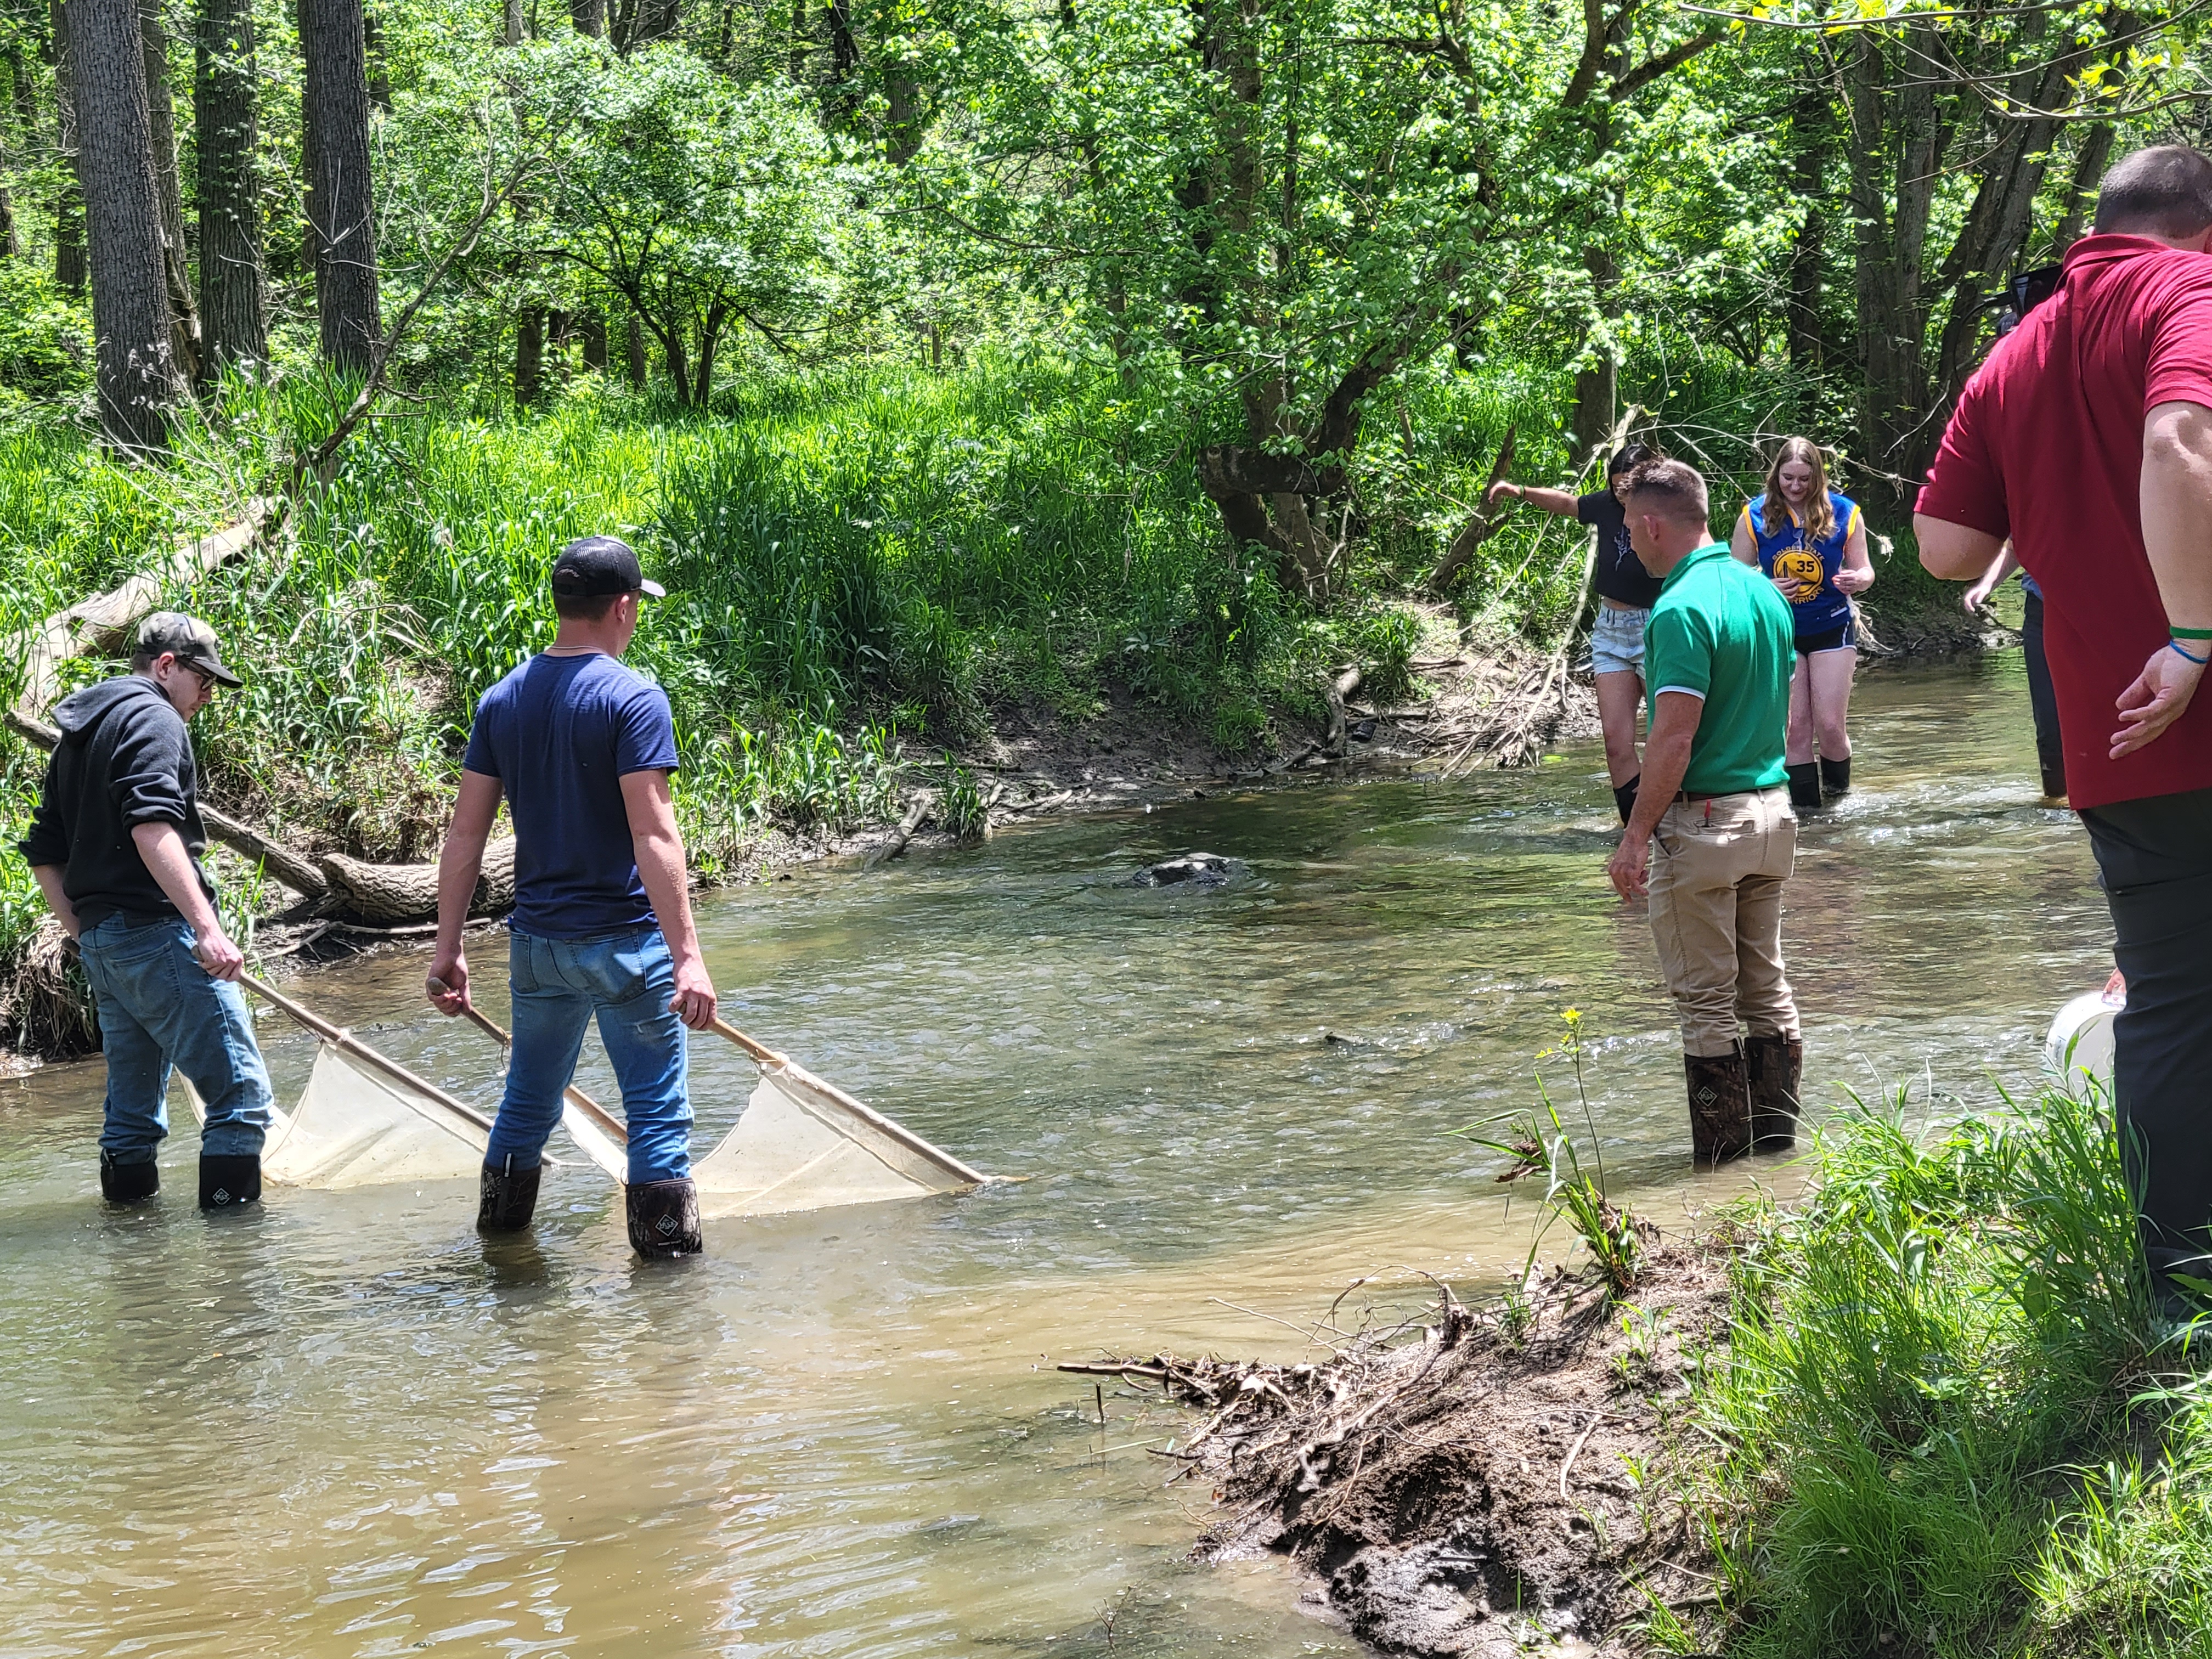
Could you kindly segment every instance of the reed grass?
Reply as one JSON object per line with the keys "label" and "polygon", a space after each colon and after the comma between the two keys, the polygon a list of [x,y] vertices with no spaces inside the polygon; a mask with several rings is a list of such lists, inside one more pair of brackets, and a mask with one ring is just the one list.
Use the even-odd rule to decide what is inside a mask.
{"label": "reed grass", "polygon": [[1744,1216],[1739,1304],[1729,1343],[1698,1383],[1698,1430],[1722,1451],[1706,1510],[1726,1567],[1729,1655],[2035,1656],[2202,1653],[2212,1627],[2212,1401],[2201,1381],[2203,1336],[2158,1322],[2136,1244],[2135,1212],[2106,1103],[2057,1091],[1924,1137],[1907,1133],[1902,1097],[1845,1112],[1818,1133],[1814,1195],[1793,1211],[1759,1205]]}

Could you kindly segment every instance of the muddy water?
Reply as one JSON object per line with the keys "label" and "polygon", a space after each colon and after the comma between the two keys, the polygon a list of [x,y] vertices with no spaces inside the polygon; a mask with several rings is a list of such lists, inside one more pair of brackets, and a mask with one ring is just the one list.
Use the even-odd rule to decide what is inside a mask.
{"label": "muddy water", "polygon": [[[534,1240],[480,1243],[465,1187],[272,1193],[258,1212],[209,1222],[190,1207],[191,1134],[173,1139],[157,1206],[107,1215],[94,1196],[99,1066],[52,1067],[0,1097],[0,1654],[372,1656],[413,1651],[866,1656],[1109,1652],[1147,1654],[1349,1655],[1349,1640],[1297,1611],[1297,1584],[1273,1565],[1182,1565],[1208,1499],[1156,1455],[1184,1426],[1170,1413],[1050,1369],[1104,1347],[1291,1351],[1291,1331],[1354,1275],[1419,1267],[1480,1290],[1528,1249],[1529,1211],[1504,1208],[1492,1158],[1445,1132],[1531,1100],[1530,1064],[1570,1003],[1587,1011],[1592,1104],[1617,1182],[1669,1217],[1784,1170],[1690,1179],[1674,1040],[1642,915],[1613,900],[1601,872],[1613,834],[1598,756],[1579,749],[1530,774],[1226,797],[1113,818],[1024,830],[866,876],[811,872],[706,906],[711,963],[738,1021],[985,1168],[1032,1179],[963,1199],[711,1225],[704,1259],[645,1271],[630,1261],[606,1186],[572,1165],[551,1174]],[[1808,1093],[1823,1103],[1904,1081],[1979,1101],[2032,1076],[2048,1011],[2104,972],[2106,929],[2079,829],[2033,803],[2033,757],[2017,658],[1869,675],[1857,702],[1860,792],[1807,833],[1784,939],[1808,1024]],[[483,1040],[422,1010],[419,959],[402,957],[306,975],[296,993],[461,1092],[489,1094]],[[1197,846],[1249,860],[1250,880],[1210,896],[1118,886],[1143,861]],[[703,1131],[726,1128],[749,1080],[733,1050],[695,1049]],[[282,1089],[303,1082],[309,1048],[273,1017],[263,1030]],[[488,942],[477,966],[495,1012],[501,980]]]}

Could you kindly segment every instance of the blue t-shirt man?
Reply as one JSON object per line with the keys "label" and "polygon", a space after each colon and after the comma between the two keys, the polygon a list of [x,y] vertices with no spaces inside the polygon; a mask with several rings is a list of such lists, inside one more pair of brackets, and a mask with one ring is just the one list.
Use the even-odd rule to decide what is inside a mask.
{"label": "blue t-shirt man", "polygon": [[689,903],[685,854],[668,781],[678,762],[667,697],[619,661],[635,635],[642,601],[664,596],[641,573],[635,550],[614,538],[587,537],[567,544],[554,562],[550,583],[559,626],[553,645],[510,673],[481,698],[441,860],[439,933],[426,991],[442,1012],[457,1016],[471,1007],[463,927],[501,798],[510,804],[516,832],[516,896],[508,950],[513,1041],[503,1099],[487,1138],[477,1218],[480,1231],[513,1232],[530,1224],[538,1193],[544,1145],[558,1122],[586,1033],[595,1024],[620,1088],[627,1144],[623,1197],[632,1247],[647,1257],[688,1255],[702,1249],[696,1188],[690,1176],[687,1030],[713,1025],[717,1001]]}
{"label": "blue t-shirt man", "polygon": [[602,938],[653,923],[653,913],[636,865],[631,828],[620,781],[625,775],[647,770],[674,772],[678,763],[669,700],[662,690],[609,656],[596,653],[577,656],[537,655],[510,672],[482,696],[463,764],[465,770],[500,780],[516,828],[514,930],[541,939],[573,940]]}

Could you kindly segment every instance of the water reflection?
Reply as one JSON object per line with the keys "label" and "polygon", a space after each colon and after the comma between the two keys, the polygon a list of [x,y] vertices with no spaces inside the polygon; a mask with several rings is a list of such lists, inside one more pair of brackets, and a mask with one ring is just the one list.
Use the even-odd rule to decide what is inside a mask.
{"label": "water reflection", "polygon": [[[53,1068],[0,1095],[0,1381],[15,1408],[0,1418],[0,1624],[9,1654],[483,1651],[593,1654],[639,1637],[671,1653],[1102,1652],[1109,1609],[1121,1652],[1351,1653],[1268,1563],[1200,1573],[1179,1564],[1207,1504],[1152,1447],[1181,1425],[1131,1395],[1054,1374],[1051,1360],[1107,1347],[1284,1351],[1297,1340],[1261,1316],[1308,1316],[1353,1274],[1404,1265],[1480,1285],[1526,1250],[1528,1211],[1506,1212],[1489,1156],[1446,1131],[1531,1099],[1528,1065],[1570,1001],[1588,1012],[1590,1089],[1609,1164],[1672,1218],[1780,1170],[1689,1177],[1676,1042],[1644,920],[1605,885],[1612,807],[1594,749],[1522,775],[1218,798],[1109,820],[1012,830],[979,850],[918,856],[864,878],[817,871],[710,902],[705,937],[734,1019],[982,1167],[1033,1177],[969,1198],[709,1226],[709,1256],[671,1270],[632,1262],[607,1188],[573,1164],[550,1175],[534,1237],[481,1242],[465,1185],[272,1194],[259,1212],[210,1221],[191,1209],[191,1136],[172,1144],[158,1206],[111,1215],[94,1200],[98,1066]],[[1808,1026],[1808,1085],[1818,1100],[1919,1074],[1977,1098],[2030,1075],[2048,1011],[2104,971],[2108,933],[2079,830],[2033,804],[2033,757],[2015,661],[1870,673],[1858,693],[1859,793],[1807,834],[1784,938]],[[478,1036],[419,1006],[421,957],[404,953],[305,977],[297,992],[465,1097],[488,1101],[495,1058]],[[1120,885],[1143,862],[1195,847],[1247,860],[1252,878],[1212,894]],[[696,1048],[702,1128],[726,1129],[750,1079],[734,1050]],[[305,1082],[308,1044],[264,1020],[280,1089]],[[497,950],[477,943],[479,978],[499,1018]],[[615,1096],[595,1050],[584,1087]]]}

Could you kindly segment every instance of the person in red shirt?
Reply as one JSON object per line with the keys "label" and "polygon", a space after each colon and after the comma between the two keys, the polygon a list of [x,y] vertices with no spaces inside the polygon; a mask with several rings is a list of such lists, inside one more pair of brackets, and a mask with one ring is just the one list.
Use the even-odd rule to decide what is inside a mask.
{"label": "person in red shirt", "polygon": [[2212,1280],[2212,1128],[2206,1110],[2212,1067],[2212,696],[2196,696],[2212,649],[2212,159],[2185,146],[2159,146],[2125,157],[2103,179],[2093,233],[2069,250],[2057,290],[1999,343],[1962,392],[1918,500],[1914,522],[1923,565],[1937,577],[1969,580],[1988,571],[2005,539],[2047,596],[2045,647],[2057,704],[2069,799],[2089,833],[2116,927],[2116,957],[2128,985],[2128,1008],[2115,1019],[2115,1093],[2124,1152],[2142,1193],[2142,1239],[2165,1308],[2186,1305],[2176,1277]]}

